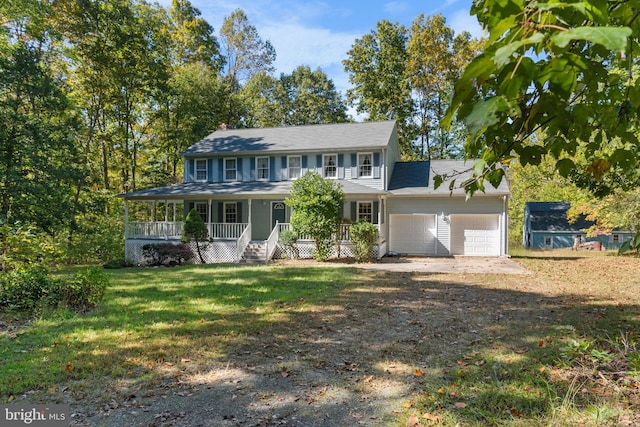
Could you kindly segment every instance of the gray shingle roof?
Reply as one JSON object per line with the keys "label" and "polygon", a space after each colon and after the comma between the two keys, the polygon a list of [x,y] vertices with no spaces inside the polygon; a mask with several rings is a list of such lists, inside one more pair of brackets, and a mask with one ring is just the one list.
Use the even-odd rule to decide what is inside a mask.
{"label": "gray shingle roof", "polygon": [[[274,182],[255,181],[251,182],[238,182],[206,183],[190,182],[170,186],[153,188],[122,194],[123,198],[130,200],[162,200],[205,199],[210,196],[217,197],[249,197],[256,198],[277,196],[278,197],[285,197],[289,195],[293,181],[282,181]],[[376,196],[385,192],[346,180],[341,180],[342,189],[346,197],[359,195]]]}
{"label": "gray shingle roof", "polygon": [[[472,176],[473,161],[453,160],[434,160],[430,161],[399,162],[395,164],[388,190],[394,195],[414,196],[427,195],[465,195],[464,189],[459,188],[460,184]],[[507,182],[504,178],[498,188],[494,188],[490,183],[485,182],[485,193],[495,195],[509,195],[509,190]],[[437,175],[446,175],[451,178],[444,182],[436,189],[433,178]],[[451,192],[448,185],[454,178],[456,182],[456,188]]]}
{"label": "gray shingle roof", "polygon": [[343,150],[383,148],[387,146],[392,135],[395,131],[395,121],[348,123],[268,128],[240,129],[218,130],[185,150],[182,154],[187,157],[195,157],[215,153],[232,153],[237,154],[261,151],[270,152],[291,152],[311,150],[318,151],[331,150],[336,151]]}
{"label": "gray shingle roof", "polygon": [[571,225],[567,219],[567,212],[571,205],[569,202],[526,202],[525,207],[529,212],[531,223],[530,230],[535,231],[577,232],[593,226],[594,222],[588,220],[582,215]]}

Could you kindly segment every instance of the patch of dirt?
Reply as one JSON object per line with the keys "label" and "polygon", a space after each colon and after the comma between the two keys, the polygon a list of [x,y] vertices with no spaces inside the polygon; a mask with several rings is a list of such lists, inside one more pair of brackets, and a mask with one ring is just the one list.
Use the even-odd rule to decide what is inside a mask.
{"label": "patch of dirt", "polygon": [[140,384],[105,384],[102,394],[65,395],[73,410],[72,424],[92,426],[362,426],[393,425],[411,400],[430,382],[445,381],[449,371],[456,369],[456,361],[487,349],[522,354],[545,337],[545,328],[562,325],[564,315],[582,302],[566,276],[556,280],[548,268],[530,264],[527,268],[539,268],[535,275],[441,274],[363,271],[362,284],[318,305],[311,305],[301,301],[289,306],[287,320],[267,325],[258,332],[229,339],[224,357],[208,361],[184,361],[171,367],[163,381]]}

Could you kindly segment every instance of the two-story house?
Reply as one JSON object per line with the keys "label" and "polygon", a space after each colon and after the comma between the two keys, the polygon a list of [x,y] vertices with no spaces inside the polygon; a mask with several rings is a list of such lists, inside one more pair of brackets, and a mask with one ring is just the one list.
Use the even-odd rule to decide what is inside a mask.
{"label": "two-story house", "polygon": [[[284,201],[290,193],[292,182],[309,171],[315,171],[325,178],[339,182],[345,195],[343,249],[349,251],[348,222],[369,221],[379,227],[378,256],[393,254],[426,255],[473,255],[498,256],[507,254],[507,217],[508,189],[505,182],[497,190],[492,187],[468,200],[461,189],[450,190],[446,183],[435,190],[434,175],[461,173],[457,178],[461,183],[471,164],[453,160],[401,162],[395,121],[385,121],[254,129],[219,129],[183,152],[185,177],[182,184],[127,193],[122,195],[125,201],[126,257],[133,262],[139,261],[142,245],[160,240],[179,241],[184,213],[195,207],[207,224],[213,241],[208,247],[207,260],[211,262],[239,262],[246,256],[248,249],[258,247],[263,259],[278,253],[278,234],[287,227],[292,212]],[[129,202],[148,201],[151,211],[144,221],[130,221]],[[311,244],[301,236],[300,247]]]}

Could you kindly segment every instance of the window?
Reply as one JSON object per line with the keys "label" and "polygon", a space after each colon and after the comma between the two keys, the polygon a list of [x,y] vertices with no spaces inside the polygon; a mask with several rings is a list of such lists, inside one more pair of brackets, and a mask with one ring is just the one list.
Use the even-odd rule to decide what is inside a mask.
{"label": "window", "polygon": [[300,178],[301,174],[301,156],[288,156],[288,178],[293,180],[294,179]]}
{"label": "window", "polygon": [[372,153],[358,153],[358,177],[372,177],[372,157],[373,157]]}
{"label": "window", "polygon": [[552,237],[548,236],[545,236],[544,241],[545,248],[546,247],[552,247]]}
{"label": "window", "polygon": [[256,157],[256,172],[258,180],[269,180],[269,157]]}
{"label": "window", "polygon": [[195,202],[194,207],[205,223],[209,222],[208,221],[208,203],[202,202]]}
{"label": "window", "polygon": [[613,234],[612,239],[613,242],[616,243],[620,242],[620,235],[618,234]]}
{"label": "window", "polygon": [[237,162],[235,158],[231,158],[227,159],[224,159],[224,180],[227,181],[235,181],[237,178]]}
{"label": "window", "polygon": [[373,206],[372,202],[358,202],[357,207],[357,220],[360,221],[373,223]]}
{"label": "window", "polygon": [[323,178],[337,178],[337,155],[333,154],[323,155]]}
{"label": "window", "polygon": [[224,202],[224,222],[227,223],[237,223],[237,206],[236,202]]}
{"label": "window", "polygon": [[206,159],[197,159],[195,162],[195,170],[196,178],[195,176],[196,181],[207,181],[208,179],[208,163]]}

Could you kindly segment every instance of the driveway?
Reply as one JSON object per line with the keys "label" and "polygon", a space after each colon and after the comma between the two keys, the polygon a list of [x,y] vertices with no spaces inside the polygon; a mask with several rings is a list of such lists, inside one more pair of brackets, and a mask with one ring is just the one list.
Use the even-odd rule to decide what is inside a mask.
{"label": "driveway", "polygon": [[507,257],[474,257],[456,256],[454,257],[385,257],[378,262],[362,266],[363,269],[378,271],[405,272],[446,273],[480,273],[503,274],[529,274],[529,272],[513,260]]}

